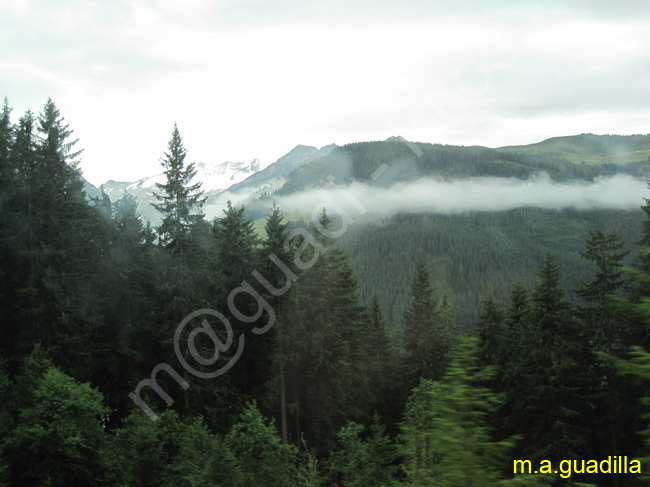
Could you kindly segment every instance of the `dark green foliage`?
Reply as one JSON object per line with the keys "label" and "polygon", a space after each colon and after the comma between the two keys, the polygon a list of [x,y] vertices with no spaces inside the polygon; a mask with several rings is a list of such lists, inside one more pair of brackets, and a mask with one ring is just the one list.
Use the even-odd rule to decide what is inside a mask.
{"label": "dark green foliage", "polygon": [[482,311],[480,316],[480,320],[477,326],[478,330],[481,362],[485,365],[500,365],[503,360],[503,349],[506,343],[506,330],[504,324],[504,314],[501,303],[495,297],[490,287],[487,294],[482,301]]}
{"label": "dark green foliage", "polygon": [[625,246],[621,236],[616,230],[605,234],[598,226],[594,231],[589,232],[590,238],[585,240],[585,251],[581,253],[582,257],[594,263],[597,268],[596,274],[591,282],[582,282],[577,294],[587,305],[580,307],[580,313],[588,332],[594,351],[602,351],[609,354],[619,352],[631,344],[619,341],[630,334],[630,330],[626,329],[624,321],[616,310],[613,298],[624,282],[622,268],[624,257],[629,253],[620,250]]}
{"label": "dark green foliage", "polygon": [[[229,301],[230,293],[241,286],[244,281],[259,289],[259,287],[250,273],[258,268],[259,256],[256,247],[260,244],[252,226],[252,222],[246,217],[244,205],[236,209],[229,201],[222,217],[213,219],[211,230],[215,252],[214,266],[222,276],[217,289],[217,294],[224,307]],[[235,342],[233,349],[238,346],[240,334],[246,333],[246,347],[233,372],[233,382],[247,394],[261,387],[263,380],[267,378],[270,361],[268,343],[265,336],[257,336],[248,332],[257,326],[262,329],[269,318],[266,312],[255,324],[242,322],[233,315],[229,306],[226,313],[233,327]],[[242,294],[234,300],[234,305],[239,312],[246,316],[253,316],[259,306],[249,294]]]}
{"label": "dark green foliage", "polygon": [[[458,327],[456,323],[453,309],[448,297],[447,293],[444,293],[440,302],[438,309],[438,317],[439,323],[438,328],[438,332],[441,354],[441,363],[446,364],[449,362],[452,351],[456,345],[458,339],[459,331]],[[444,369],[441,371],[444,373]]]}
{"label": "dark green foliage", "polygon": [[[640,236],[639,220],[643,215],[642,211],[598,210],[550,210],[530,208],[520,208],[509,211],[456,214],[397,215],[380,224],[360,223],[351,226],[337,242],[335,246],[347,252],[358,280],[361,302],[370,303],[373,293],[377,294],[393,327],[399,327],[404,311],[410,303],[409,285],[414,270],[404,263],[414,262],[421,256],[428,260],[433,284],[440,294],[447,293],[453,306],[456,321],[463,332],[469,332],[476,324],[481,310],[480,299],[491,285],[496,296],[507,296],[518,279],[528,289],[534,284],[536,270],[547,249],[553,251],[564,272],[567,288],[572,289],[579,287],[581,281],[589,281],[593,273],[592,265],[579,255],[584,248],[584,236],[597,225],[606,233],[617,229],[627,243],[625,250]],[[630,266],[632,259],[625,259],[624,263]]]}
{"label": "dark green foliage", "polygon": [[[357,285],[345,254],[339,250],[331,249],[320,253],[312,266],[300,275],[293,301],[288,307],[280,324],[283,328],[284,352],[287,356],[285,364],[289,392],[288,407],[293,421],[292,436],[297,443],[303,432],[308,444],[313,442],[319,445],[323,452],[333,447],[337,431],[349,420],[359,420],[367,416],[366,404],[370,400],[368,379],[363,373],[366,361],[364,341],[367,333],[363,310],[358,304]],[[327,214],[323,213],[320,220],[321,228],[327,228]]]}
{"label": "dark green foliage", "polygon": [[[262,241],[259,271],[259,275],[270,285],[271,290],[265,288],[262,294],[275,311],[286,311],[289,307],[284,295],[289,292],[293,283],[297,278],[295,272],[291,249],[285,249],[284,244],[287,233],[287,224],[281,211],[274,203],[265,225],[266,238]],[[267,367],[266,375],[268,387],[266,398],[270,403],[275,403],[276,407],[271,406],[272,410],[278,411],[283,445],[288,443],[287,406],[287,379],[284,366],[287,362],[287,340],[290,336],[289,330],[284,334],[286,325],[281,319],[264,337],[265,343],[270,349],[265,350],[268,361],[263,364]]]}
{"label": "dark green foliage", "polygon": [[115,463],[117,468],[117,478],[120,484],[136,487],[187,487],[203,485],[209,485],[233,487],[244,486],[242,472],[238,467],[234,456],[222,438],[212,435],[199,418],[186,423],[182,422],[174,411],[164,412],[154,424],[143,412],[137,411],[128,417],[124,427],[117,431],[114,440]]}
{"label": "dark green foliage", "polygon": [[360,356],[364,357],[362,364],[365,368],[360,373],[368,378],[370,389],[368,400],[369,410],[377,412],[386,421],[390,418],[399,418],[403,404],[398,400],[402,382],[398,353],[397,339],[390,336],[390,326],[376,295],[374,295],[372,302],[367,311],[367,326],[360,350]]}
{"label": "dark green foliage", "polygon": [[[560,269],[553,255],[549,252],[539,268],[539,280],[532,292],[531,305],[531,326],[523,337],[522,349],[528,352],[519,358],[520,372],[524,378],[518,391],[521,416],[519,422],[521,433],[525,432],[522,455],[536,460],[547,459],[552,461],[580,457],[579,452],[586,446],[587,436],[584,426],[588,413],[592,381],[588,368],[588,347],[580,337],[577,324],[572,306],[565,299],[565,294],[560,285]],[[536,417],[535,427],[525,427],[526,418]]]}
{"label": "dark green foliage", "polygon": [[13,428],[13,419],[11,412],[13,409],[13,398],[11,394],[12,386],[11,382],[6,372],[6,363],[0,354],[0,397],[2,397],[4,403],[2,408],[0,408],[0,486],[6,486],[9,473],[10,462],[7,458],[5,453],[7,439]]}
{"label": "dark green foliage", "polygon": [[164,184],[157,183],[156,186],[160,193],[153,193],[160,202],[153,205],[163,216],[162,221],[157,230],[162,244],[174,252],[181,252],[192,225],[203,218],[203,214],[199,212],[205,201],[203,193],[200,189],[201,183],[190,184],[196,173],[193,163],[185,165],[185,159],[187,152],[183,144],[177,125],[175,124],[168,146],[168,151],[161,160],[167,180]]}
{"label": "dark green foliage", "polygon": [[433,295],[433,289],[431,285],[427,264],[421,257],[416,263],[415,274],[411,282],[411,301],[403,316],[404,339],[406,374],[413,385],[420,377],[429,378],[439,377],[441,368],[438,360],[439,356],[440,344],[438,339],[436,305]]}
{"label": "dark green foliage", "polygon": [[217,250],[217,259],[224,276],[224,292],[229,292],[240,285],[241,281],[249,277],[250,272],[254,269],[257,263],[255,249],[258,244],[258,239],[252,227],[252,221],[245,216],[245,205],[235,209],[229,200],[227,207],[223,210],[224,216],[215,219],[212,224],[212,230]]}
{"label": "dark green foliage", "polygon": [[396,448],[384,431],[384,427],[379,423],[379,418],[375,417],[367,435],[364,426],[351,422],[344,426],[337,435],[338,447],[330,459],[330,472],[337,486],[345,487],[386,486],[393,485],[393,478],[397,471],[395,464],[397,457]]}
{"label": "dark green foliage", "polygon": [[295,449],[289,445],[282,445],[275,429],[272,424],[267,424],[255,404],[249,404],[241,414],[239,422],[234,425],[226,439],[226,443],[235,456],[235,461],[243,473],[243,485],[253,485],[261,487],[280,487],[292,485],[292,480],[290,476],[291,466],[294,461]]}
{"label": "dark green foliage", "polygon": [[13,282],[13,304],[7,307],[8,321],[22,324],[10,332],[7,355],[14,367],[31,349],[36,342],[42,343],[62,370],[86,381],[92,374],[91,342],[101,320],[96,304],[97,300],[90,284],[96,282],[106,243],[105,225],[97,211],[86,203],[82,180],[76,166],[79,153],[73,150],[76,141],[70,139],[72,132],[52,101],[48,100],[37,120],[29,112],[22,117],[15,132],[15,139],[11,154],[19,174],[12,209],[15,218],[10,230],[9,258],[4,262],[13,262],[16,268],[11,277]]}
{"label": "dark green foliage", "polygon": [[106,440],[101,421],[106,412],[101,395],[87,384],[80,384],[51,366],[43,374],[29,393],[29,404],[21,409],[16,426],[9,438],[7,447],[11,460],[11,485],[91,486],[100,485],[104,474],[102,455]]}
{"label": "dark green foliage", "polygon": [[[650,478],[650,397],[647,392],[648,381],[650,380],[650,353],[645,349],[638,346],[630,347],[630,353],[628,359],[615,359],[614,362],[618,372],[621,376],[630,375],[637,378],[642,384],[646,391],[641,398],[640,402],[643,408],[640,414],[643,424],[639,428],[638,434],[643,438],[644,446],[642,462],[642,474],[641,479],[647,482]],[[648,316],[648,311],[647,307],[642,307],[638,311]],[[637,304],[632,306],[640,307]]]}

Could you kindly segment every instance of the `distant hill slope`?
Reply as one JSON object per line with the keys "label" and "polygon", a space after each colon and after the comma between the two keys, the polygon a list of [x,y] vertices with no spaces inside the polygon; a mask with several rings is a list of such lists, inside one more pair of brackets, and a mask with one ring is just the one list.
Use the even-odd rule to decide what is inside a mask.
{"label": "distant hill slope", "polygon": [[520,146],[510,146],[498,148],[498,151],[510,153],[518,153],[562,159],[572,163],[599,164],[612,164],[650,162],[650,135],[633,135],[629,136],[582,134],[574,136],[554,137],[535,144]]}
{"label": "distant hill slope", "polygon": [[[595,177],[624,173],[646,178],[650,176],[650,136],[585,136],[560,137],[527,146],[515,146],[496,149],[475,146],[470,147],[423,143],[412,143],[393,137],[385,141],[353,143],[335,149],[325,156],[300,167],[289,174],[286,183],[276,194],[286,195],[318,186],[331,176],[336,184],[358,181],[374,185],[389,186],[397,182],[413,181],[423,177],[437,177],[447,179],[475,177],[511,177],[525,179],[535,173],[546,172],[556,181],[577,180],[592,181]],[[373,175],[383,167],[382,176],[375,180]]]}

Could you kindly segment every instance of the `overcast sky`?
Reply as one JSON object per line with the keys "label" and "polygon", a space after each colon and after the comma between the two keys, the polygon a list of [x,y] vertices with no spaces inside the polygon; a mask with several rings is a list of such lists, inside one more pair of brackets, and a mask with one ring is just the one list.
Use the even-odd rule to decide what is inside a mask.
{"label": "overcast sky", "polygon": [[319,146],[399,136],[415,141],[492,146],[532,143],[553,136],[586,132],[628,134],[650,132],[650,2],[573,1],[369,1],[141,0],[82,1],[0,0],[0,96],[8,97],[15,121],[28,107],[37,113],[51,96],[85,148],[82,165],[84,176],[97,185],[109,179],[132,180],[160,172],[159,161],[177,121],[191,161],[220,162],[252,159],[275,160],[298,144]]}

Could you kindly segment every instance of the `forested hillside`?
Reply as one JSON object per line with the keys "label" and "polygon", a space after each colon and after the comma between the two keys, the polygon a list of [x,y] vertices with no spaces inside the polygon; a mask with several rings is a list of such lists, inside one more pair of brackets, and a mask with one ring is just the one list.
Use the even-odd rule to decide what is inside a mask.
{"label": "forested hillside", "polygon": [[505,299],[513,285],[520,280],[529,288],[535,282],[535,271],[548,249],[553,251],[564,272],[562,287],[569,292],[568,299],[575,301],[580,282],[588,280],[593,271],[593,264],[580,256],[588,230],[599,227],[605,231],[618,230],[623,236],[626,250],[633,250],[633,242],[639,241],[643,215],[642,211],[608,210],[548,210],[536,208],[520,208],[514,210],[499,212],[477,212],[455,215],[425,214],[400,215],[379,223],[360,223],[351,227],[336,244],[349,254],[355,275],[359,281],[362,302],[370,303],[373,293],[377,293],[390,320],[396,326],[401,326],[401,317],[409,301],[408,284],[412,270],[404,266],[404,262],[414,262],[419,257],[426,258],[439,298],[446,292],[450,297],[457,321],[463,331],[470,331],[478,319],[481,298],[491,286],[498,297]]}
{"label": "forested hillside", "polygon": [[[127,194],[113,202],[104,194],[89,199],[84,191],[73,132],[51,99],[37,116],[29,111],[15,121],[6,100],[0,118],[0,362],[0,486],[322,486],[647,485],[650,441],[648,384],[650,357],[650,202],[641,200],[638,212],[519,209],[507,212],[446,215],[401,215],[380,224],[358,224],[341,237],[335,217],[324,208],[313,222],[289,224],[280,207],[268,205],[263,234],[257,235],[245,207],[229,205],[209,222],[202,211],[206,200],[178,128],[174,125],[167,147],[160,148],[165,181],[154,188],[161,224],[143,224],[133,197]],[[444,167],[447,175],[524,175],[541,168],[556,177],[587,177],[640,167],[569,165],[531,156],[502,156],[488,150],[422,146],[421,158],[402,142],[347,146],[300,168],[289,178],[297,189],[322,172],[367,181],[381,160],[403,160],[427,175]],[[627,473],[605,472],[601,460],[627,456]],[[513,473],[514,460],[531,460],[535,472]]]}
{"label": "forested hillside", "polygon": [[[612,151],[617,150],[620,157],[603,158],[602,164],[575,164],[575,155],[567,151],[555,150],[541,150],[537,146],[546,147],[544,142],[537,145],[492,149],[481,147],[467,147],[407,142],[397,137],[381,142],[367,142],[351,144],[335,149],[325,156],[301,167],[289,175],[289,180],[275,195],[280,196],[310,188],[330,175],[339,183],[354,181],[387,186],[399,181],[409,181],[424,177],[460,178],[476,176],[512,177],[524,179],[535,173],[544,172],[550,175],[554,180],[563,181],[572,179],[591,180],[596,177],[624,173],[639,176],[649,176],[650,162],[645,154],[650,152],[650,136],[639,136],[629,143],[633,146],[624,152],[628,138],[617,139],[617,144],[612,144]],[[580,155],[586,159],[595,158],[609,146],[604,141],[591,151],[584,149]],[[371,175],[384,163],[388,167],[380,179],[374,180]],[[578,145],[581,136],[576,136]],[[573,147],[573,138],[568,146]]]}

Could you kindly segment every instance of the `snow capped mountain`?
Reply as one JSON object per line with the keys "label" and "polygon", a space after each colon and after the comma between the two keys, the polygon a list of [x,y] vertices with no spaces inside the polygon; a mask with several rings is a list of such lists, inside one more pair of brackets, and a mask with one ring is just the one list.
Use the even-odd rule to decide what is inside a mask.
{"label": "snow capped mountain", "polygon": [[[272,162],[263,162],[258,159],[243,162],[224,162],[219,164],[202,162],[195,163],[196,174],[191,183],[201,182],[201,188],[208,197],[218,194],[235,184],[240,183],[257,172],[269,166]],[[119,182],[111,180],[102,185],[105,192],[113,202],[127,192],[135,196],[138,202],[138,208],[144,220],[154,221],[158,220],[158,214],[149,203],[156,203],[157,201],[154,195],[157,183],[162,184],[166,182],[165,174],[161,173],[130,182]]]}
{"label": "snow capped mountain", "polygon": [[[289,172],[298,167],[326,154],[333,149],[334,145],[324,147],[320,149],[313,147],[299,145],[276,162],[262,161],[258,158],[249,161],[214,163],[198,162],[193,165],[197,172],[191,183],[201,182],[201,189],[208,198],[205,210],[208,217],[212,217],[220,213],[227,200],[243,204],[265,192],[271,192],[283,185]],[[155,223],[159,220],[159,215],[150,203],[157,203],[154,193],[157,183],[162,184],[166,182],[165,174],[161,173],[130,182],[107,181],[102,187],[112,201],[117,201],[126,191],[136,197],[138,208],[143,220]]]}
{"label": "snow capped mountain", "polygon": [[201,181],[202,185],[201,190],[207,191],[223,190],[243,181],[253,174],[269,166],[272,162],[261,162],[258,158],[251,161],[245,162],[226,162],[219,164],[198,163],[194,166],[197,170],[197,174],[194,179],[196,181]]}
{"label": "snow capped mountain", "polygon": [[[218,191],[226,189],[233,185],[243,181],[251,175],[269,166],[271,162],[262,163],[258,158],[251,161],[243,162],[224,162],[219,164],[200,162],[194,165],[197,172],[191,183],[202,182],[201,189],[206,192]],[[133,192],[140,189],[149,188],[153,191],[157,184],[163,184],[166,180],[165,174],[161,173],[152,176],[143,178],[135,182],[129,184],[124,188],[122,187],[123,183],[118,183],[120,190],[124,189],[129,192]],[[109,181],[104,186],[105,190],[110,197],[112,197],[111,192],[115,186],[114,181]]]}

